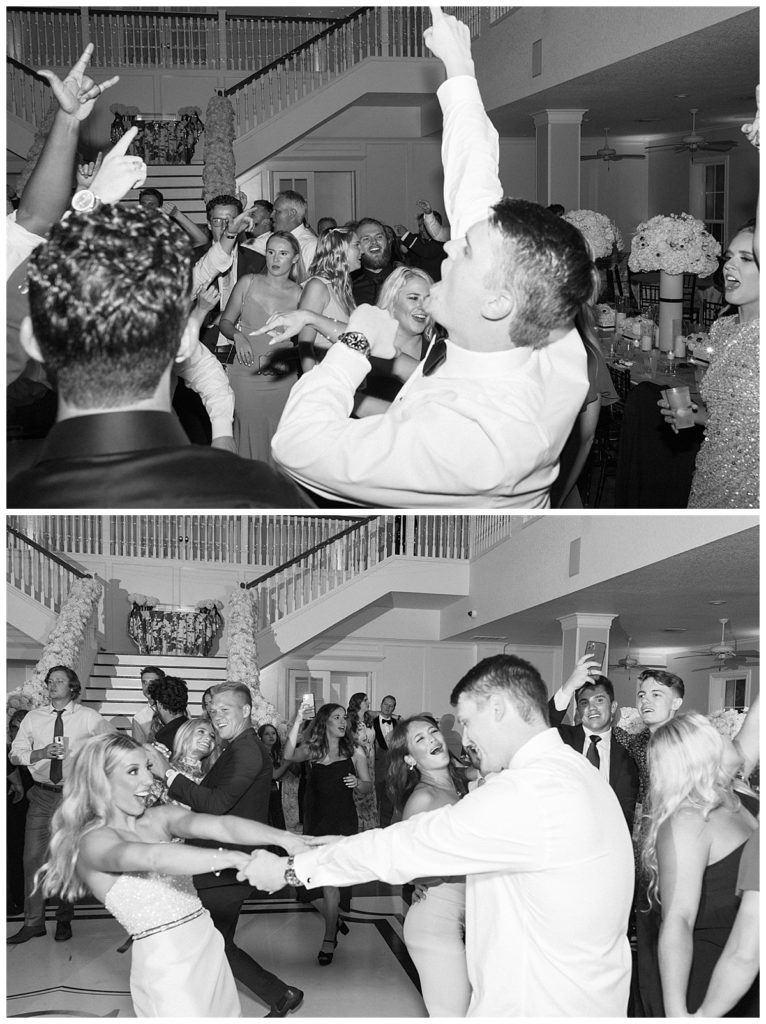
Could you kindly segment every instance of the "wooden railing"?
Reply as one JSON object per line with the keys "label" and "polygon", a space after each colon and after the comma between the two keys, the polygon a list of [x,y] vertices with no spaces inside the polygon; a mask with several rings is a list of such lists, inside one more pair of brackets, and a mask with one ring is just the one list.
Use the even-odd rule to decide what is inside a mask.
{"label": "wooden railing", "polygon": [[6,9],[7,55],[36,68],[69,67],[77,60],[86,42],[93,41],[95,49],[91,62],[93,68],[203,68],[250,71],[269,63],[329,26],[333,19],[248,17],[222,9],[216,14],[196,14],[179,12],[105,11],[99,9],[26,7]]}
{"label": "wooden railing", "polygon": [[471,554],[473,558],[479,557],[495,546],[508,540],[512,534],[521,528],[523,517],[502,514],[494,515],[472,516],[470,546]]}
{"label": "wooden railing", "polygon": [[385,561],[398,556],[457,560],[470,558],[471,516],[375,516],[365,518],[349,526],[333,538],[323,541],[299,556],[242,586],[256,591],[258,629],[264,629],[329,593]]}
{"label": "wooden railing", "polygon": [[6,81],[7,97],[7,111],[32,125],[39,125],[43,123],[46,111],[51,100],[51,93],[47,81],[38,75],[33,69],[10,57],[7,60],[7,77]]}
{"label": "wooden railing", "polygon": [[91,576],[7,524],[7,583],[58,614],[75,580]]}

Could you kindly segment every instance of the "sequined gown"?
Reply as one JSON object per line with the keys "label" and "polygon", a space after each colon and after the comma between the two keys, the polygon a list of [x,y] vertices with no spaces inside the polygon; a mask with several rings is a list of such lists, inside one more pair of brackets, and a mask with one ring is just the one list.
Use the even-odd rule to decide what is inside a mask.
{"label": "sequined gown", "polygon": [[714,351],[709,369],[700,388],[709,416],[705,431],[705,439],[698,455],[689,503],[689,508],[758,508],[759,501],[759,319],[741,325],[737,316],[717,320],[711,328],[710,341]]}
{"label": "sequined gown", "polygon": [[136,1017],[241,1017],[241,1008],[234,978],[225,956],[223,938],[213,925],[208,911],[203,908],[190,877],[152,873],[127,873],[119,876],[107,894],[104,903],[107,909],[133,937],[130,988]]}
{"label": "sequined gown", "polygon": [[359,824],[359,832],[379,827],[374,785],[375,779],[374,773],[375,755],[375,734],[373,729],[366,726],[362,723],[355,736],[355,742],[364,750],[372,787],[370,793],[360,796],[356,790],[353,791],[354,800]]}

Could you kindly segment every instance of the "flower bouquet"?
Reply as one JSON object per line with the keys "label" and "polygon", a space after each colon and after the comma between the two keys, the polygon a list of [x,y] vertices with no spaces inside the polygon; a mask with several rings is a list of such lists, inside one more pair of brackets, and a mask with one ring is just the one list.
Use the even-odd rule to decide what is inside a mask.
{"label": "flower bouquet", "polygon": [[664,271],[669,274],[693,273],[704,276],[711,274],[717,269],[721,248],[719,243],[705,228],[703,222],[686,213],[658,215],[638,225],[632,240],[628,267],[633,271]]}
{"label": "flower bouquet", "polygon": [[585,238],[590,247],[594,260],[601,259],[612,255],[615,250],[620,251],[623,246],[623,240],[618,227],[605,215],[589,210],[573,210],[564,214],[564,219],[577,228]]}

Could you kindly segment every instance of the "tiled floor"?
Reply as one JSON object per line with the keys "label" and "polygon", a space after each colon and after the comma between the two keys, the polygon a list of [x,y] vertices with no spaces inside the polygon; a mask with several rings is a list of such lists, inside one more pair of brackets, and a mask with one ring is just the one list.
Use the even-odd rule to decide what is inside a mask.
{"label": "tiled floor", "polygon": [[[323,934],[323,921],[313,908],[282,897],[250,901],[244,906],[237,933],[237,943],[269,970],[305,992],[305,1001],[293,1018],[427,1017],[417,986],[417,978],[401,938],[404,907],[398,889],[375,883],[354,888],[348,936],[340,936],[333,964],[320,968],[316,959]],[[130,954],[116,953],[126,934],[99,904],[78,905],[71,942],[54,943],[53,911],[49,909],[48,938],[35,938],[22,946],[7,946],[7,1017],[42,1016],[134,1016],[129,993]],[[240,987],[243,1017],[264,1017],[268,1009],[247,990]],[[21,918],[8,918],[7,935],[21,927]]]}

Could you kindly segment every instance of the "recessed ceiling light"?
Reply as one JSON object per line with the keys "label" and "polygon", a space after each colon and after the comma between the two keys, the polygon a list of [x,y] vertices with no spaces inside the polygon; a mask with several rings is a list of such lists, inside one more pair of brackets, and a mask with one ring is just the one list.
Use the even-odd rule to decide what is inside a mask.
{"label": "recessed ceiling light", "polygon": [[722,605],[727,603],[726,601],[721,599],[716,599],[718,600],[712,600],[708,602],[711,605],[717,606]]}
{"label": "recessed ceiling light", "polygon": [[688,98],[688,94],[675,94],[675,98],[682,99]]}

